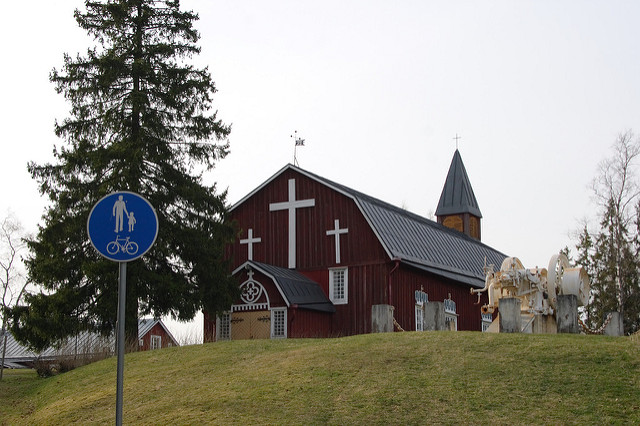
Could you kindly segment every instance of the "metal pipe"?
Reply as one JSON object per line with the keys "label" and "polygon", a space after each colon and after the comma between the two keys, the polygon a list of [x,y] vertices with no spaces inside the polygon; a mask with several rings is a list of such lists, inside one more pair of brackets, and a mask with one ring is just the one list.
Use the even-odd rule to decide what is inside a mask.
{"label": "metal pipe", "polygon": [[122,426],[123,397],[123,381],[124,359],[125,337],[125,327],[126,273],[126,262],[119,262],[119,280],[118,297],[117,320],[117,381],[116,414],[116,426]]}
{"label": "metal pipe", "polygon": [[391,287],[392,281],[392,275],[399,267],[400,263],[400,259],[396,258],[392,260],[396,263],[392,269],[389,273],[388,282],[388,303],[389,305],[393,306],[392,299],[392,291]]}

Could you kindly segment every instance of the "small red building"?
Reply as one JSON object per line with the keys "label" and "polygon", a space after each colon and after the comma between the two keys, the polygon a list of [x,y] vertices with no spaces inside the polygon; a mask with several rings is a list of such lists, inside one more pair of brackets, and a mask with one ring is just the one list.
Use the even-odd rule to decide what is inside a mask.
{"label": "small red building", "polygon": [[241,227],[241,234],[231,248],[234,261],[233,273],[238,279],[243,296],[223,315],[215,319],[204,313],[204,341],[254,338],[329,337],[368,333],[372,331],[372,306],[377,305],[392,305],[396,328],[407,330],[422,330],[425,301],[444,301],[451,329],[482,331],[483,323],[477,296],[470,295],[470,289],[484,287],[484,263],[500,266],[506,255],[480,242],[480,211],[459,153],[456,149],[436,213],[438,223],[288,164],[231,208],[231,215]]}
{"label": "small red building", "polygon": [[165,348],[179,345],[177,341],[170,332],[162,321],[159,319],[146,318],[148,319],[139,319],[138,324],[138,333],[139,339],[138,346],[138,350],[141,351],[151,350]]}

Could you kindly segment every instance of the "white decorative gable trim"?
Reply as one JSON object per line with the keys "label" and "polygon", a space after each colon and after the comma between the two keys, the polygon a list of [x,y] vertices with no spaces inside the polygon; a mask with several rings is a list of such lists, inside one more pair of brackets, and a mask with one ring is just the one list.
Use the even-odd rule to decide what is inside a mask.
{"label": "white decorative gable trim", "polygon": [[253,279],[253,271],[249,271],[249,278],[239,286],[241,293],[240,297],[244,304],[240,304],[232,305],[232,312],[242,311],[265,310],[269,309],[270,305],[270,302],[268,294],[263,285]]}

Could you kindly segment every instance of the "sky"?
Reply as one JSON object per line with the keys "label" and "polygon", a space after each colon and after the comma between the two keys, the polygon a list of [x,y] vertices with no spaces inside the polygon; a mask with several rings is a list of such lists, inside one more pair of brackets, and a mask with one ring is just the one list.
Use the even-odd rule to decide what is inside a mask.
{"label": "sky", "polygon": [[[453,1],[403,0],[243,1],[182,0],[181,8],[198,12],[201,54],[191,62],[210,71],[218,89],[213,101],[220,119],[232,125],[230,153],[204,180],[227,192],[232,205],[294,159],[294,132],[306,142],[296,150],[299,167],[421,215],[430,216],[435,211],[458,138],[458,146],[482,213],[482,242],[521,260],[526,267],[546,267],[550,257],[566,246],[574,248],[576,241],[572,236],[585,220],[595,224],[597,211],[590,186],[601,161],[612,154],[611,147],[619,134],[631,129],[640,135],[640,2],[629,0]],[[79,0],[34,1],[26,11],[22,2],[8,2],[3,8],[0,30],[4,53],[0,74],[2,147],[0,214],[13,211],[28,231],[35,233],[47,203],[27,171],[27,162],[53,162],[52,149],[63,142],[53,134],[54,122],[67,116],[70,106],[47,79],[53,68],[61,69],[64,53],[83,53],[95,43],[76,25],[72,11],[85,8]]]}

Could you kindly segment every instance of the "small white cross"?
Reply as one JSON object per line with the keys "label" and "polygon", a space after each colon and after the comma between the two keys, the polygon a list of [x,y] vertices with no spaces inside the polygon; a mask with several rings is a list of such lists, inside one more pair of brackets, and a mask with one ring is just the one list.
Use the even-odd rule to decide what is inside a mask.
{"label": "small white cross", "polygon": [[249,228],[247,232],[248,232],[248,238],[240,240],[240,244],[247,244],[248,246],[248,260],[253,260],[253,244],[261,242],[261,238],[259,237],[253,238],[253,229]]}
{"label": "small white cross", "polygon": [[288,201],[275,203],[270,203],[269,207],[270,211],[288,210],[288,246],[289,250],[288,259],[288,267],[292,269],[296,267],[296,209],[300,208],[313,207],[315,206],[315,199],[300,200],[296,200],[295,189],[296,188],[295,179],[288,179]]}
{"label": "small white cross", "polygon": [[333,235],[335,240],[336,263],[338,264],[341,262],[340,247],[340,235],[348,233],[348,228],[340,229],[339,224],[339,220],[335,218],[334,223],[334,230],[326,230],[326,235],[329,236]]}

